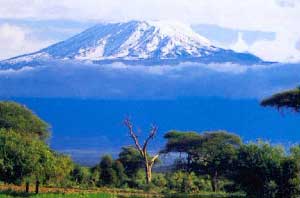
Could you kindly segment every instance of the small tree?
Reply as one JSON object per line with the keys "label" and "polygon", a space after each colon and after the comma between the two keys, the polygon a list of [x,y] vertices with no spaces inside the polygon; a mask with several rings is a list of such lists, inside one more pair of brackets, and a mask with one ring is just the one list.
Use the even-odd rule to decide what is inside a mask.
{"label": "small tree", "polygon": [[116,185],[117,187],[121,187],[124,183],[126,179],[126,177],[125,170],[123,165],[119,160],[115,160],[113,164],[113,168],[115,171],[117,176],[117,180]]}
{"label": "small tree", "polygon": [[114,162],[111,156],[110,155],[106,155],[102,157],[100,164],[100,168],[101,172],[100,177],[102,185],[109,186],[114,186],[117,182],[117,174],[115,170],[113,168],[113,164]]}
{"label": "small tree", "polygon": [[136,148],[132,146],[127,146],[129,147],[122,147],[122,151],[119,153],[119,157],[118,159],[123,165],[125,169],[125,172],[128,177],[133,177],[138,171],[140,169],[144,167],[144,164],[143,159],[139,152]]}
{"label": "small tree", "polygon": [[124,123],[127,128],[128,128],[129,132],[129,134],[134,142],[136,147],[140,153],[141,157],[142,156],[144,163],[145,170],[146,176],[146,180],[147,184],[151,183],[152,177],[152,168],[154,164],[154,162],[158,159],[159,155],[160,154],[154,155],[156,156],[151,157],[148,155],[147,148],[149,141],[153,139],[154,138],[156,134],[158,129],[157,127],[153,125],[151,128],[150,132],[143,145],[140,144],[137,136],[135,132],[134,131],[133,125],[129,119],[128,118],[124,120]]}

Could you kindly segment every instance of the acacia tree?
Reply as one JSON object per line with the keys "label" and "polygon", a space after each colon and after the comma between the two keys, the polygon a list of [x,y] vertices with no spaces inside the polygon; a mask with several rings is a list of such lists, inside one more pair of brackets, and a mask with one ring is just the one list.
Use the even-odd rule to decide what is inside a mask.
{"label": "acacia tree", "polygon": [[165,148],[160,152],[163,153],[168,153],[172,152],[179,153],[184,153],[188,155],[186,157],[187,163],[185,166],[187,171],[191,171],[191,167],[193,152],[194,154],[195,149],[199,147],[203,140],[202,136],[196,132],[185,132],[172,130],[172,131],[167,132],[164,136],[164,138],[168,140],[167,141]]}
{"label": "acacia tree", "polygon": [[164,137],[168,140],[165,148],[162,152],[166,153],[173,152],[182,152],[187,154],[187,170],[196,172],[198,174],[206,174],[210,175],[211,180],[211,184],[213,191],[217,191],[219,188],[219,181],[220,177],[225,175],[231,168],[237,152],[237,148],[241,145],[241,141],[239,137],[229,133],[225,131],[220,131],[206,132],[201,134],[194,132],[188,132],[172,131],[167,133]]}
{"label": "acacia tree", "polygon": [[206,132],[202,134],[203,139],[199,147],[195,149],[194,153],[193,158],[195,165],[195,171],[199,172],[203,171],[209,175],[211,179],[211,183],[213,191],[219,191],[219,179],[227,173],[231,171],[234,162],[237,156],[237,152],[242,143],[241,139],[237,136],[233,134],[229,133],[225,131],[214,131],[212,132]]}
{"label": "acacia tree", "polygon": [[295,89],[289,90],[275,94],[270,97],[266,98],[267,99],[262,100],[261,105],[264,106],[268,106],[275,107],[279,110],[283,108],[288,108],[293,110],[296,112],[300,112],[300,87],[298,87]]}
{"label": "acacia tree", "polygon": [[130,137],[131,137],[134,142],[137,149],[142,157],[144,164],[145,171],[146,175],[146,182],[147,184],[151,183],[152,177],[152,168],[154,164],[154,162],[158,159],[159,155],[160,154],[155,155],[152,157],[149,156],[147,151],[147,147],[151,139],[152,140],[155,136],[156,134],[158,129],[157,126],[153,125],[152,126],[148,136],[145,140],[143,145],[140,144],[138,138],[138,137],[134,131],[133,125],[130,120],[131,119],[126,118],[124,121],[125,126],[128,128]]}

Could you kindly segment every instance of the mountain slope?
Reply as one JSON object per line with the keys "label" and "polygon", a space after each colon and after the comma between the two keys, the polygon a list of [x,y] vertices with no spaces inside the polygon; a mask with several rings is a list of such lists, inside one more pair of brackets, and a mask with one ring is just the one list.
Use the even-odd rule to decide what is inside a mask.
{"label": "mountain slope", "polygon": [[190,27],[177,23],[152,22],[140,21],[132,21],[124,23],[117,23],[99,24],[71,38],[48,47],[37,52],[9,59],[0,63],[0,68],[8,64],[17,66],[24,65],[41,64],[45,61],[54,60],[71,60],[90,61],[98,63],[108,63],[118,61],[130,64],[135,64],[146,63],[150,64],[173,63],[178,63],[184,61],[192,61],[209,63],[212,62],[230,62],[248,64],[260,63],[262,60],[255,56],[247,53],[237,53],[231,50],[227,50],[213,46],[208,39],[194,32]]}

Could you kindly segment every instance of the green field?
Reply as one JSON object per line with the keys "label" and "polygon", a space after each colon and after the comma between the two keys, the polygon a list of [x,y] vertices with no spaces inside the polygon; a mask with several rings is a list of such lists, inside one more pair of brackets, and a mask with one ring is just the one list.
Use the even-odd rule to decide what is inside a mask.
{"label": "green field", "polygon": [[36,195],[28,195],[17,193],[1,193],[0,196],[0,198],[6,198],[23,197],[42,198],[115,198],[118,196],[105,193],[80,193],[68,194],[50,193],[44,193]]}

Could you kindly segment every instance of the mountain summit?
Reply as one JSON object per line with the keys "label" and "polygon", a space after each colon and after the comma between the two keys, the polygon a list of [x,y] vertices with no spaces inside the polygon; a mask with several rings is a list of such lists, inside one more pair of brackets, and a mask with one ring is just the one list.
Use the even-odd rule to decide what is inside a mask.
{"label": "mountain summit", "polygon": [[177,63],[187,61],[210,63],[215,62],[229,62],[247,64],[255,64],[263,61],[252,54],[244,53],[238,53],[233,51],[215,47],[209,40],[195,32],[188,26],[178,23],[174,23],[147,21],[131,21],[123,23],[115,23],[99,24],[77,35],[66,40],[50,46],[37,52],[9,59],[0,63],[0,68],[5,64],[14,64],[18,65],[34,61],[36,63],[47,60],[70,60],[91,61],[95,63],[107,63],[117,61],[135,64],[144,63],[152,64],[169,63]]}

